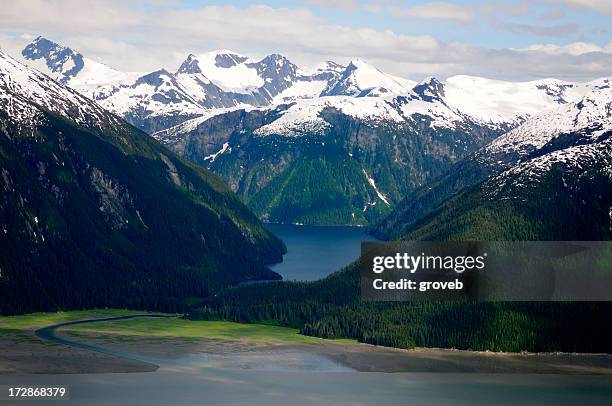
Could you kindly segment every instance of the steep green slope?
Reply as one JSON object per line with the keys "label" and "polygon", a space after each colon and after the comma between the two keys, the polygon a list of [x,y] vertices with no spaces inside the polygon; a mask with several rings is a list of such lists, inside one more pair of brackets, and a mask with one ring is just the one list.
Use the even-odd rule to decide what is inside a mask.
{"label": "steep green slope", "polygon": [[[62,117],[5,88],[0,88],[0,94],[8,104],[0,103],[0,257],[0,313],[6,314],[63,308],[122,307],[157,309],[174,311],[184,308],[187,297],[208,295],[211,290],[245,279],[277,279],[278,275],[266,268],[265,264],[280,260],[285,248],[234,195],[217,176],[179,158],[145,134],[107,113],[101,112],[99,117],[89,116],[76,106],[73,113],[62,110]],[[82,125],[64,117],[72,115],[80,118]],[[34,116],[22,118],[24,110]]]}
{"label": "steep green slope", "polygon": [[423,217],[430,214],[443,202],[455,194],[463,191],[477,184],[494,172],[494,168],[485,161],[478,159],[480,154],[474,154],[453,165],[448,172],[440,176],[409,194],[397,204],[389,214],[368,228],[368,232],[382,240],[393,240],[407,234],[410,228]]}
{"label": "steep green slope", "polygon": [[323,127],[305,131],[298,136],[271,132],[262,135],[259,130],[277,119],[284,113],[282,105],[278,110],[233,111],[208,118],[202,123],[155,136],[178,153],[193,161],[204,165],[227,180],[231,187],[260,218],[270,222],[318,225],[364,225],[374,223],[390,212],[393,206],[405,196],[436,176],[442,174],[455,162],[497,136],[497,132],[472,123],[468,127],[457,129],[435,128],[430,125],[430,118],[423,117],[419,120],[400,123],[391,121],[374,123],[352,117],[330,107],[323,110],[320,117],[326,123]]}
{"label": "steep green slope", "polygon": [[421,240],[494,240],[502,238],[512,240],[561,240],[569,236],[574,240],[612,240],[612,219],[610,215],[612,199],[612,144],[609,138],[600,143],[569,148],[570,154],[558,152],[532,159],[490,178],[475,186],[450,198],[419,220],[406,227],[402,239]]}

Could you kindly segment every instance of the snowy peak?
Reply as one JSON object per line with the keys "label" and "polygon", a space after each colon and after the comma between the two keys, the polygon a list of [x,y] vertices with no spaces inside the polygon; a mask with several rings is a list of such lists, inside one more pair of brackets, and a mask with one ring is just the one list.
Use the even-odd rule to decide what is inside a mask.
{"label": "snowy peak", "polygon": [[[225,104],[220,107],[231,107],[237,104],[246,104],[254,106],[263,106],[275,103],[276,101],[285,102],[297,99],[314,97],[318,96],[329,81],[336,79],[337,75],[330,72],[319,72],[312,74],[305,73],[283,55],[273,54],[266,56],[260,60],[255,60],[235,53],[231,51],[216,51],[201,55],[190,54],[177,71],[177,76],[186,75],[200,75],[200,80],[210,82],[228,95],[231,100],[230,104]],[[327,83],[321,84],[322,80]]]}
{"label": "snowy peak", "polygon": [[213,51],[199,57],[194,54],[189,54],[187,58],[183,62],[176,73],[179,74],[183,73],[186,74],[199,74],[204,73],[200,64],[200,59],[207,62],[217,68],[222,68],[229,69],[245,62],[249,60],[249,58],[228,50],[220,50],[218,51]]}
{"label": "snowy peak", "polygon": [[443,101],[445,95],[444,90],[444,85],[434,77],[430,77],[425,80],[414,87],[412,90],[414,93],[414,97],[427,102]]}
{"label": "snowy peak", "polygon": [[215,66],[222,68],[230,68],[239,64],[246,62],[249,58],[238,54],[232,51],[226,50],[216,51],[215,62]]}
{"label": "snowy peak", "polygon": [[273,54],[267,56],[258,62],[247,64],[247,66],[254,68],[262,79],[264,83],[259,90],[262,96],[270,99],[282,92],[298,81],[299,77],[299,68],[282,55],[277,54]]}
{"label": "snowy peak", "polygon": [[568,145],[586,144],[598,141],[600,137],[612,130],[612,87],[603,84],[594,88],[582,98],[576,102],[564,104],[552,110],[540,114],[528,120],[520,126],[497,139],[486,148],[486,152],[491,153],[516,154],[520,156],[525,156],[547,146],[558,150]]}
{"label": "snowy peak", "polygon": [[340,75],[345,71],[346,67],[337,63],[333,61],[327,61],[322,64],[316,67],[315,69],[315,73],[334,73]]}
{"label": "snowy peak", "polygon": [[323,92],[322,96],[340,96],[340,95],[357,97],[374,96],[387,96],[404,94],[408,93],[415,84],[415,82],[390,75],[383,72],[371,65],[359,59],[356,59],[351,61],[342,74],[340,78]]}
{"label": "snowy peak", "polygon": [[91,128],[100,128],[104,126],[115,126],[120,125],[120,121],[97,104],[79,93],[63,85],[43,74],[26,66],[0,51],[0,107],[9,114],[9,118],[15,120],[18,125],[28,125],[35,124],[43,112],[41,108],[58,114],[81,125]]}
{"label": "snowy peak", "polygon": [[193,54],[189,54],[186,60],[182,63],[177,71],[177,74],[198,74],[202,73],[201,69],[200,69],[197,57]]}
{"label": "snowy peak", "polygon": [[247,64],[247,66],[255,68],[260,76],[268,83],[275,81],[284,81],[289,82],[294,81],[297,77],[298,67],[292,63],[286,58],[279,54],[272,54],[265,57],[261,60],[259,62]]}
{"label": "snowy peak", "polygon": [[141,84],[147,84],[156,87],[158,87],[165,83],[173,83],[174,79],[173,75],[165,69],[161,69],[142,76],[136,80],[135,85],[137,86]]}
{"label": "snowy peak", "polygon": [[35,39],[22,50],[22,55],[25,59],[42,62],[53,75],[54,79],[61,81],[62,83],[66,83],[72,78],[76,76],[84,67],[84,60],[83,55],[47,39],[40,36]]}
{"label": "snowy peak", "polygon": [[264,82],[254,67],[247,66],[248,58],[239,55],[228,51],[216,51],[198,55],[191,54],[183,63],[176,74],[202,74],[212,81],[213,83],[224,91],[248,94],[252,91],[262,86]]}
{"label": "snowy peak", "polygon": [[122,72],[111,68],[103,64],[84,57],[81,53],[42,37],[38,37],[22,50],[22,56],[27,64],[52,78],[77,90],[89,97],[93,97],[94,91],[101,86],[120,83],[133,80],[143,74],[138,72]]}

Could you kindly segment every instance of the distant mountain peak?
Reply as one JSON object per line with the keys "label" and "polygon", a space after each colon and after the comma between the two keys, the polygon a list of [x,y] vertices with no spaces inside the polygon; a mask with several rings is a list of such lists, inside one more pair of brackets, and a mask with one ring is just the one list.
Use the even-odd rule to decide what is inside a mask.
{"label": "distant mountain peak", "polygon": [[317,72],[326,72],[343,73],[346,68],[346,67],[333,61],[325,61],[325,62],[315,68],[316,73]]}
{"label": "distant mountain peak", "polygon": [[297,77],[298,67],[281,54],[269,54],[258,62],[246,64],[247,66],[256,69],[258,73],[267,83],[274,82],[291,82],[295,81]]}
{"label": "distant mountain peak", "polygon": [[548,150],[555,149],[561,149],[568,145],[596,143],[601,136],[612,131],[612,89],[596,87],[579,100],[559,106],[555,109],[544,112],[531,118],[518,127],[498,138],[486,148],[486,153],[510,153],[525,156],[548,145]]}
{"label": "distant mountain peak", "polygon": [[183,63],[182,63],[177,71],[178,74],[193,74],[202,73],[198,60],[196,55],[190,53]]}
{"label": "distant mountain peak", "polygon": [[41,36],[38,36],[22,50],[22,56],[26,59],[34,61],[42,59],[49,70],[56,75],[56,79],[60,80],[61,82],[65,83],[71,78],[77,75],[84,68],[84,60],[83,55],[57,43]]}
{"label": "distant mountain peak", "polygon": [[[99,128],[104,125],[117,126],[121,120],[105,110],[98,104],[83,96],[78,92],[19,62],[0,50],[0,106],[14,115],[13,119],[33,122],[32,121],[41,109],[54,112],[72,120],[87,128]],[[15,110],[17,104],[25,111]]]}
{"label": "distant mountain peak", "polygon": [[393,76],[383,72],[374,66],[358,58],[351,60],[338,80],[334,84],[324,91],[323,95],[330,96],[344,95],[357,97],[374,96],[380,96],[387,97],[393,95],[408,93],[414,84],[414,82]]}
{"label": "distant mountain peak", "polygon": [[215,66],[222,68],[230,68],[239,64],[246,62],[249,58],[245,56],[241,55],[229,50],[222,50],[217,52],[215,59]]}
{"label": "distant mountain peak", "polygon": [[445,97],[444,86],[439,80],[434,77],[429,77],[417,85],[413,88],[413,92],[418,95],[420,99],[428,102],[432,102],[435,100],[443,101],[441,100]]}

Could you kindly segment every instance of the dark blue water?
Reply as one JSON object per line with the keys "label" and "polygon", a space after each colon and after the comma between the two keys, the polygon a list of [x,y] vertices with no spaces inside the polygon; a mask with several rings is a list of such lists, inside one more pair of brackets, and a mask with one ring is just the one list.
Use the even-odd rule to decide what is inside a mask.
{"label": "dark blue water", "polygon": [[271,231],[285,242],[288,250],[281,263],[269,267],[282,276],[284,280],[315,280],[320,279],[338,270],[359,258],[361,241],[376,240],[371,236],[365,234],[364,229],[356,227],[335,227],[280,225],[268,224],[267,226]]}

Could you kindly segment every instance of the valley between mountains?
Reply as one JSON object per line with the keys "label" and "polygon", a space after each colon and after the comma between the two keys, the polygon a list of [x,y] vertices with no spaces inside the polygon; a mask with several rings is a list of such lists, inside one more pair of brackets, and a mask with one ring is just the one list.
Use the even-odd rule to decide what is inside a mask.
{"label": "valley between mountains", "polygon": [[551,79],[517,83],[464,76],[416,81],[389,75],[358,59],[344,65],[329,61],[313,69],[300,68],[278,53],[255,59],[226,50],[188,56],[176,70],[162,69],[152,72],[119,72],[64,45],[39,37],[25,47],[18,60],[0,51],[0,293],[2,314],[108,307],[184,312],[192,319],[271,323],[293,328],[308,336],[355,339],[361,342],[398,348],[431,347],[504,351],[609,352],[610,303],[361,303],[356,263],[316,282],[276,282],[248,285],[238,283],[282,278],[266,266],[281,260],[287,248],[263,223],[364,226],[380,239],[479,240],[610,240],[612,233],[612,87],[607,77],[581,84]]}
{"label": "valley between mountains", "polygon": [[[21,59],[64,84],[95,100],[98,104],[146,132],[176,153],[220,175],[247,206],[262,220],[275,223],[319,225],[352,225],[376,227],[381,238],[389,220],[384,219],[406,197],[417,195],[458,163],[500,136],[545,112],[579,103],[583,98],[602,97],[610,85],[606,78],[584,83],[547,79],[525,82],[507,82],[467,76],[453,76],[442,81],[432,77],[419,82],[390,75],[357,58],[344,65],[331,61],[309,69],[299,67],[278,53],[254,59],[225,49],[187,57],[176,70],[166,68],[151,72],[120,72],[91,59],[64,45],[39,36],[22,50]],[[548,132],[546,118],[542,118],[531,133]],[[466,185],[483,180],[478,176],[464,179]],[[577,127],[590,125],[585,121]],[[573,131],[569,124],[565,131]]]}

